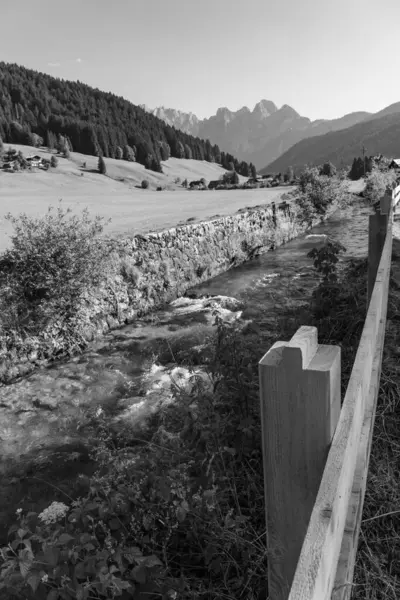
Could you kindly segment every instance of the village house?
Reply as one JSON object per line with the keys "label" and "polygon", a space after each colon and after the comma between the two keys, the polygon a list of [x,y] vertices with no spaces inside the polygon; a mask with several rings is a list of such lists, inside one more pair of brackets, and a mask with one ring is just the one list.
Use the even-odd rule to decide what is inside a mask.
{"label": "village house", "polygon": [[35,156],[31,156],[26,159],[30,167],[40,167],[42,164],[42,159],[40,156],[36,155]]}
{"label": "village house", "polygon": [[392,159],[392,160],[389,165],[389,169],[391,169],[400,170],[400,159]]}
{"label": "village house", "polygon": [[13,171],[15,167],[16,164],[18,164],[18,161],[14,160],[10,160],[12,161],[5,162],[2,167],[3,170],[8,171]]}

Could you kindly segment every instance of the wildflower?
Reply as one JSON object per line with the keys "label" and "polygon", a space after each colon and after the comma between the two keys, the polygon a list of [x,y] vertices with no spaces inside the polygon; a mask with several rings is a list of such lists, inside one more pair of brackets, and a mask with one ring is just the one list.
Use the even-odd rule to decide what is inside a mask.
{"label": "wildflower", "polygon": [[22,512],[22,508],[18,508],[16,511],[16,515],[19,516],[20,516]]}
{"label": "wildflower", "polygon": [[59,502],[53,502],[52,504],[41,513],[40,512],[39,519],[41,520],[46,524],[54,523],[61,518],[65,516],[69,509],[70,508],[63,503]]}
{"label": "wildflower", "polygon": [[42,576],[41,580],[44,584],[45,583],[48,581],[48,574],[46,574]]}

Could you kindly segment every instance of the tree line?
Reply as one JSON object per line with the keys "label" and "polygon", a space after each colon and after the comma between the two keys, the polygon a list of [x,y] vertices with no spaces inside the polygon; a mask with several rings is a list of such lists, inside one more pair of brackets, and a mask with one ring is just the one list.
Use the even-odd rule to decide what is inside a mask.
{"label": "tree line", "polygon": [[55,147],[60,136],[66,139],[69,149],[85,154],[135,161],[154,171],[162,171],[160,162],[171,157],[192,159],[218,163],[227,169],[232,168],[241,175],[248,176],[255,171],[254,165],[239,160],[210,142],[190,135],[178,130],[151,114],[121,97],[91,87],[81,82],[66,81],[14,64],[0,63],[0,136],[5,142],[39,146],[41,141],[50,148]]}

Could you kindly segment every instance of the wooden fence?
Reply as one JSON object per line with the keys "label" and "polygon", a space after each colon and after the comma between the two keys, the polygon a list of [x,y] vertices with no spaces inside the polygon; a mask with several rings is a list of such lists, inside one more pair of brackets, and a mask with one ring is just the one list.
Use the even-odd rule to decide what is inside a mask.
{"label": "wooden fence", "polygon": [[264,356],[259,366],[267,532],[269,600],[348,600],[351,596],[353,573],[362,513],[380,377],[385,332],[392,245],[393,208],[400,199],[400,185],[381,199],[380,211],[369,217],[367,315],[344,400],[341,406],[341,347],[318,344],[316,327],[301,327],[289,342],[276,342]]}

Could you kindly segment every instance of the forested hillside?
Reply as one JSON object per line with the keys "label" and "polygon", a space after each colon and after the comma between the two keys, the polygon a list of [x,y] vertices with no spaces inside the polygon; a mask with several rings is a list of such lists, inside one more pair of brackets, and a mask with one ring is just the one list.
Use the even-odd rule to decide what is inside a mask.
{"label": "forested hillside", "polygon": [[251,173],[250,165],[239,161],[230,154],[221,152],[217,145],[177,130],[151,114],[121,97],[91,87],[80,82],[65,81],[18,65],[0,62],[0,137],[6,142],[38,146],[42,143],[52,148],[60,135],[68,140],[69,149],[86,154],[136,161],[155,171],[161,171],[160,161],[170,157],[194,159],[220,163],[224,168],[235,168],[238,173],[247,176]]}

